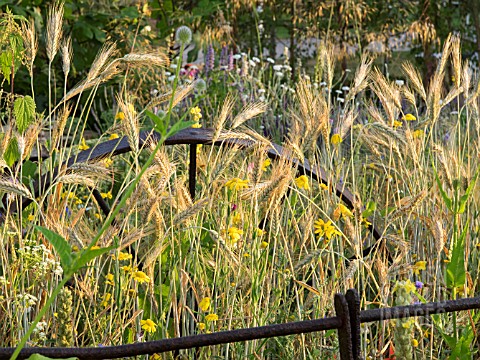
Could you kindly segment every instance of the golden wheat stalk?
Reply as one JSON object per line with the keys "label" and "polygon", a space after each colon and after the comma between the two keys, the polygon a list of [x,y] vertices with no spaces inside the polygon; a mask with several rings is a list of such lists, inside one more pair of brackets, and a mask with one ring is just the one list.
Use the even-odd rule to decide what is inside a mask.
{"label": "golden wheat stalk", "polygon": [[27,23],[22,21],[22,35],[24,43],[25,49],[25,54],[27,66],[29,73],[32,78],[33,75],[33,65],[36,55],[38,51],[38,40],[37,35],[35,29],[35,24],[33,19]]}
{"label": "golden wheat stalk", "polygon": [[190,207],[178,214],[174,216],[172,222],[175,226],[180,224],[184,222],[186,220],[200,212],[210,200],[207,198],[205,198],[198,201]]}
{"label": "golden wheat stalk", "polygon": [[52,135],[52,151],[54,150],[53,149],[57,149],[59,145],[64,132],[65,127],[72,108],[71,105],[69,105],[64,107],[58,115],[54,124],[53,132]]}
{"label": "golden wheat stalk", "polygon": [[423,84],[421,76],[418,70],[419,69],[416,69],[412,63],[408,62],[402,64],[402,68],[405,74],[409,79],[411,83],[411,84],[416,91],[422,98],[425,102],[427,101],[427,97],[424,85]]}
{"label": "golden wheat stalk", "polygon": [[73,49],[71,37],[69,36],[68,38],[64,39],[61,46],[62,60],[62,69],[66,78],[68,78],[68,75],[70,71],[72,58],[73,56]]}
{"label": "golden wheat stalk", "polygon": [[15,179],[6,177],[0,177],[0,191],[7,193],[11,193],[16,194],[29,199],[33,199],[33,196],[30,191],[26,186],[19,182]]}
{"label": "golden wheat stalk", "polygon": [[164,66],[168,64],[168,58],[165,54],[161,53],[130,53],[119,59],[120,62],[136,67],[151,66]]}
{"label": "golden wheat stalk", "polygon": [[221,132],[223,129],[228,117],[231,115],[233,108],[235,104],[235,99],[231,93],[228,94],[225,99],[221,109],[220,114],[216,117],[214,121],[213,128],[212,142],[217,141],[219,137]]}
{"label": "golden wheat stalk", "polygon": [[83,175],[73,174],[67,174],[65,175],[59,176],[55,182],[55,183],[72,184],[79,185],[83,185],[89,188],[94,188],[96,184],[95,180],[91,178],[87,177]]}
{"label": "golden wheat stalk", "polygon": [[232,122],[231,129],[234,129],[241,125],[245,122],[265,112],[268,107],[266,103],[260,102],[256,102],[251,104],[247,104],[235,117]]}
{"label": "golden wheat stalk", "polygon": [[47,28],[46,48],[47,56],[50,62],[52,62],[59,49],[61,37],[63,32],[62,28],[64,9],[64,1],[55,1],[48,11]]}

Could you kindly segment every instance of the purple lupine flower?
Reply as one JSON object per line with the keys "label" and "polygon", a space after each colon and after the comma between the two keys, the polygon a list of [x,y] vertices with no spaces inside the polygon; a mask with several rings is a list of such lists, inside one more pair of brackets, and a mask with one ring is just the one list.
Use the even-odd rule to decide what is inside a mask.
{"label": "purple lupine flower", "polygon": [[234,70],[234,63],[233,50],[230,50],[230,52],[228,58],[228,71],[230,71]]}
{"label": "purple lupine flower", "polygon": [[226,66],[228,61],[228,47],[224,44],[221,51],[220,58],[219,62],[220,66]]}
{"label": "purple lupine flower", "polygon": [[416,281],[415,284],[415,286],[417,289],[418,290],[422,289],[424,285],[421,281]]}
{"label": "purple lupine flower", "polygon": [[214,69],[215,63],[215,54],[214,49],[212,45],[210,45],[208,49],[208,64],[207,62],[208,69],[209,71]]}

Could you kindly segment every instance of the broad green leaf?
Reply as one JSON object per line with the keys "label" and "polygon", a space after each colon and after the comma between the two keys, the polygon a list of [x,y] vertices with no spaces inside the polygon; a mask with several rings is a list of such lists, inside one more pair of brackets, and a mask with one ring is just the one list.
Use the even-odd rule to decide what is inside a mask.
{"label": "broad green leaf", "polygon": [[72,269],[74,273],[75,272],[87,264],[87,263],[95,258],[116,248],[115,246],[111,246],[109,247],[91,250],[84,250],[80,255],[78,259],[76,260],[74,269]]}
{"label": "broad green leaf", "polygon": [[166,136],[167,138],[171,136],[184,129],[191,127],[191,126],[196,123],[193,121],[178,121],[170,128]]}
{"label": "broad green leaf", "polygon": [[20,159],[20,153],[18,147],[18,142],[16,138],[17,137],[11,137],[9,141],[7,147],[4,152],[3,157],[8,166],[11,167],[14,163]]}
{"label": "broad green leaf", "polygon": [[23,133],[33,121],[35,113],[35,102],[33,98],[27,95],[28,96],[17,98],[14,103],[14,113],[16,120],[16,125],[19,132]]}
{"label": "broad green leaf", "polygon": [[436,181],[442,197],[448,209],[453,212],[452,205],[452,199],[448,197],[447,193],[444,190],[441,183],[440,179],[436,170],[432,162],[432,166],[435,174]]}
{"label": "broad green leaf", "polygon": [[[47,357],[40,354],[33,354],[26,360],[47,360],[54,359],[54,358]],[[75,357],[71,357],[69,358],[55,358],[55,359],[64,360],[76,360],[79,358]]]}
{"label": "broad green leaf", "polygon": [[56,233],[46,228],[39,226],[34,227],[43,234],[46,238],[53,246],[58,254],[60,258],[62,267],[65,272],[69,272],[72,262],[72,251],[71,247],[68,243],[63,237]]}
{"label": "broad green leaf", "polygon": [[468,220],[461,234],[457,239],[453,245],[452,255],[450,261],[447,266],[446,273],[446,282],[448,288],[454,288],[465,285],[466,276],[465,267],[465,239],[467,232],[468,224]]}
{"label": "broad green leaf", "polygon": [[160,117],[152,112],[146,109],[145,114],[154,122],[155,126],[155,130],[157,130],[161,135],[165,137],[166,135],[166,128],[165,119]]}
{"label": "broad green leaf", "polygon": [[367,218],[373,215],[376,210],[376,203],[373,201],[369,201],[366,205],[366,209],[362,212],[362,216],[363,218]]}
{"label": "broad green leaf", "polygon": [[468,187],[465,193],[460,199],[458,207],[457,213],[461,214],[464,213],[468,199],[469,198],[471,193],[475,186],[477,178],[478,178],[479,171],[478,169],[475,175],[470,182]]}
{"label": "broad green leaf", "polygon": [[26,160],[22,165],[22,183],[28,186],[29,184],[29,180],[33,180],[38,167],[39,166],[35,163],[29,160]]}
{"label": "broad green leaf", "polygon": [[11,68],[12,67],[13,53],[10,51],[5,51],[0,54],[0,68],[1,72],[6,80],[8,84],[10,84]]}

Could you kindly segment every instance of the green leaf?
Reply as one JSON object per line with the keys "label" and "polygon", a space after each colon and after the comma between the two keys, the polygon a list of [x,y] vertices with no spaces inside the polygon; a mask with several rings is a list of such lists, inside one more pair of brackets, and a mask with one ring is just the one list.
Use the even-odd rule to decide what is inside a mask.
{"label": "green leaf", "polygon": [[166,135],[166,127],[165,118],[162,118],[152,112],[146,109],[145,114],[154,122],[155,130],[157,130],[164,138]]}
{"label": "green leaf", "polygon": [[23,133],[33,121],[35,113],[35,109],[36,107],[34,99],[30,96],[26,96],[17,98],[14,103],[14,113],[16,120],[16,124],[19,131]]}
{"label": "green leaf", "polygon": [[68,243],[63,237],[56,233],[46,228],[39,226],[34,227],[43,234],[46,238],[53,246],[58,254],[60,258],[61,264],[64,271],[69,273],[72,262],[72,251],[71,247]]}
{"label": "green leaf", "polygon": [[29,160],[26,160],[22,165],[22,183],[28,186],[30,182],[29,180],[34,179],[34,176],[37,170],[38,166],[37,164]]}
{"label": "green leaf", "polygon": [[454,288],[465,285],[466,276],[465,267],[465,240],[467,232],[468,224],[468,220],[460,236],[455,240],[450,261],[447,266],[446,273],[446,282],[448,288]]}
{"label": "green leaf", "polygon": [[448,197],[447,193],[445,192],[443,188],[439,177],[435,167],[434,166],[432,162],[432,166],[435,174],[436,181],[440,191],[442,197],[448,209],[453,212],[452,205],[452,199]]}
{"label": "green leaf", "polygon": [[366,206],[366,209],[362,212],[362,216],[363,218],[367,218],[373,215],[376,209],[376,203],[373,201],[369,201]]}
{"label": "green leaf", "polygon": [[13,53],[10,51],[5,51],[0,54],[0,68],[1,72],[6,80],[8,84],[10,84],[11,68],[12,67]]}
{"label": "green leaf", "polygon": [[191,127],[191,126],[196,123],[193,121],[178,121],[170,128],[166,136],[167,138],[171,136],[184,129]]}
{"label": "green leaf", "polygon": [[[47,357],[40,354],[33,354],[26,360],[47,360],[54,359],[54,358]],[[64,360],[76,360],[79,358],[75,357],[71,357],[69,358],[55,358],[55,359]]]}
{"label": "green leaf", "polygon": [[18,147],[18,142],[15,136],[10,139],[3,155],[3,157],[8,166],[11,167],[16,161],[20,159],[20,153]]}
{"label": "green leaf", "polygon": [[87,264],[87,263],[95,258],[116,248],[116,246],[111,246],[109,247],[91,250],[84,250],[76,261],[74,266],[76,266],[72,269],[74,273],[75,272]]}
{"label": "green leaf", "polygon": [[469,198],[471,193],[475,186],[477,178],[478,178],[479,171],[478,169],[475,175],[470,182],[468,187],[465,193],[460,199],[458,206],[457,213],[461,214],[464,213],[468,199]]}

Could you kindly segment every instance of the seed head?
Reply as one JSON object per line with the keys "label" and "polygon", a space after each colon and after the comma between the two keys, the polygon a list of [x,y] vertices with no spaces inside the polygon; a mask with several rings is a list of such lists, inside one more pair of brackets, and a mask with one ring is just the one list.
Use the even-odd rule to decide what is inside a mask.
{"label": "seed head", "polygon": [[177,29],[175,38],[177,42],[184,45],[188,45],[192,40],[192,32],[190,28],[186,26],[181,26]]}

